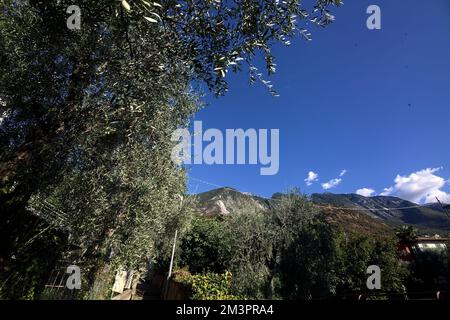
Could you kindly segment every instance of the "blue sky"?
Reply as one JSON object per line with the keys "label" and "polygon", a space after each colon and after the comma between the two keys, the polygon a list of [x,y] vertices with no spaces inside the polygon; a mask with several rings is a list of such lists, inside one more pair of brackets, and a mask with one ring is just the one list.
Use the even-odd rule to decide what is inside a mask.
{"label": "blue sky", "polygon": [[[326,191],[337,193],[350,193],[362,188],[371,188],[379,195],[386,188],[393,187],[389,193],[422,202],[436,195],[449,199],[450,159],[449,137],[450,105],[450,0],[375,1],[347,0],[342,7],[333,9],[337,21],[325,28],[308,26],[313,35],[312,42],[296,38],[290,47],[274,47],[278,72],[270,78],[281,97],[272,98],[262,84],[249,85],[246,74],[233,75],[229,73],[230,89],[226,96],[218,98],[207,96],[208,106],[197,114],[193,120],[202,120],[204,129],[217,128],[224,131],[228,128],[280,129],[280,166],[278,174],[271,176],[260,176],[259,165],[190,165],[189,192],[202,192],[214,187],[198,180],[266,196],[298,186],[304,193],[325,192],[321,184],[338,177],[342,170],[348,170],[337,186]],[[381,30],[366,29],[367,7],[376,3],[381,9]],[[304,181],[310,170],[318,174],[318,180],[308,187]]]}

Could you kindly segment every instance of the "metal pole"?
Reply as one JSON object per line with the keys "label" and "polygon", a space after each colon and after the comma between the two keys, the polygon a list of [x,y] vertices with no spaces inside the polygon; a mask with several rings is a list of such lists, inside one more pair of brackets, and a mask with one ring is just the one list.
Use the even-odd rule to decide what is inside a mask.
{"label": "metal pole", "polygon": [[173,262],[174,258],[175,251],[177,238],[177,231],[176,229],[175,234],[173,246],[172,252],[170,265],[169,270],[168,278],[170,278],[172,273]]}
{"label": "metal pole", "polygon": [[[175,231],[174,241],[172,251],[171,259],[169,268],[169,272],[166,281],[166,285],[164,295],[164,299],[167,299],[167,296],[169,287],[169,283],[172,273],[173,264],[175,251],[176,247],[177,235],[177,228]],[[183,204],[183,197],[182,195],[178,195],[180,199],[180,203],[179,212],[181,212]]]}
{"label": "metal pole", "polygon": [[168,290],[169,286],[169,282],[171,277],[173,265],[174,256],[175,252],[177,237],[177,230],[175,230],[175,234],[173,246],[172,251],[171,259],[169,268],[169,272],[167,278],[165,292],[164,297],[167,298]]}

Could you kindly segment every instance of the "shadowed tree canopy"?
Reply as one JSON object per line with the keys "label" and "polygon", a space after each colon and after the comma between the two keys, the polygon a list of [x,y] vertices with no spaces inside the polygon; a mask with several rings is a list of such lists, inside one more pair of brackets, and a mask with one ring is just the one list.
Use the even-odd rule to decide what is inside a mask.
{"label": "shadowed tree canopy", "polygon": [[[323,27],[335,19],[329,10],[330,6],[340,4],[339,0],[312,0],[307,11],[298,0],[238,0],[232,1],[208,0],[186,1],[162,0],[151,1],[135,0],[81,0],[74,2],[66,0],[3,0],[0,4],[0,202],[2,243],[9,243],[7,255],[15,250],[17,237],[6,232],[15,222],[14,216],[29,206],[41,213],[58,211],[58,219],[48,219],[62,229],[68,230],[73,241],[84,244],[87,256],[117,257],[117,263],[134,267],[144,258],[150,258],[157,247],[166,247],[162,240],[164,236],[182,225],[178,196],[185,192],[185,173],[170,161],[171,134],[176,127],[185,126],[200,105],[199,95],[204,85],[217,96],[227,92],[227,72],[246,69],[251,82],[260,81],[272,94],[276,94],[270,82],[264,79],[257,67],[260,56],[269,75],[277,70],[270,49],[276,41],[289,45],[289,39],[296,35],[309,39],[311,34],[300,25],[308,20]],[[67,24],[73,12],[66,10],[75,3],[81,11],[80,29],[70,29]]]}
{"label": "shadowed tree canopy", "polygon": [[289,38],[298,33],[309,39],[309,32],[299,26],[301,22],[309,19],[322,26],[331,22],[334,18],[328,10],[330,4],[339,4],[340,0],[316,0],[310,13],[300,6],[300,1],[259,0],[223,1],[216,0],[176,1],[171,0],[152,2],[137,0],[119,1],[107,0],[91,1],[81,0],[76,3],[81,8],[81,30],[69,30],[66,25],[69,15],[66,11],[73,2],[52,0],[5,0],[0,5],[0,94],[2,121],[0,136],[1,142],[0,176],[2,188],[19,196],[22,204],[42,184],[57,178],[62,166],[66,165],[68,154],[79,136],[88,130],[86,119],[102,111],[107,117],[120,107],[129,108],[133,100],[146,104],[148,99],[158,93],[161,99],[173,103],[182,85],[186,88],[195,81],[205,83],[216,94],[222,94],[227,90],[226,75],[228,70],[239,71],[246,63],[252,81],[259,79],[272,91],[272,85],[263,79],[253,63],[258,50],[263,52],[268,73],[276,72],[270,46],[277,41],[288,44]]}

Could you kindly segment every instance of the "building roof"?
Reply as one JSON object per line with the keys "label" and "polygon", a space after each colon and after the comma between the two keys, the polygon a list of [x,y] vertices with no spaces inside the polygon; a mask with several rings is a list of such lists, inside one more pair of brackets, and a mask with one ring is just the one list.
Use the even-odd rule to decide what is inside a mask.
{"label": "building roof", "polygon": [[430,237],[418,237],[415,242],[449,242],[450,240],[450,238],[449,237],[445,237],[434,236]]}

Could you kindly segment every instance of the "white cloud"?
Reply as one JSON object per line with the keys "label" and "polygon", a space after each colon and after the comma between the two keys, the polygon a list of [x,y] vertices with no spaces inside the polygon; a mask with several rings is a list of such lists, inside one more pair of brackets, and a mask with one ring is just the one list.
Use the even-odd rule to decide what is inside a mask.
{"label": "white cloud", "polygon": [[305,179],[304,180],[307,186],[309,186],[313,184],[314,182],[318,180],[318,174],[312,171],[311,170],[308,174],[307,178]]}
{"label": "white cloud", "polygon": [[342,179],[341,179],[347,172],[346,168],[345,170],[344,168],[340,173],[338,178],[336,178],[332,179],[327,182],[321,184],[322,188],[325,190],[331,189],[337,187],[342,181]]}
{"label": "white cloud", "polygon": [[437,202],[436,198],[438,198],[442,203],[446,203],[449,204],[450,202],[450,194],[445,192],[446,191],[438,190],[434,190],[432,194],[427,195],[426,200],[425,198],[425,203]]}
{"label": "white cloud", "polygon": [[436,197],[438,197],[441,202],[450,203],[450,194],[440,189],[450,182],[439,176],[434,174],[443,168],[427,168],[413,173],[408,176],[397,175],[394,181],[395,185],[389,188],[385,188],[383,193],[380,195],[390,195],[397,196],[404,199],[418,203],[423,203],[436,202]]}
{"label": "white cloud", "polygon": [[382,196],[388,196],[392,194],[394,190],[394,188],[392,187],[388,187],[390,188],[384,188],[384,191],[381,193],[379,194]]}
{"label": "white cloud", "polygon": [[375,190],[370,188],[361,188],[363,189],[358,189],[356,192],[356,194],[363,196],[368,197],[372,196],[375,192]]}
{"label": "white cloud", "polygon": [[322,188],[325,190],[331,189],[337,187],[342,181],[342,179],[341,179],[347,172],[346,168],[345,170],[344,168],[340,173],[338,178],[336,178],[332,179],[327,182],[321,184]]}
{"label": "white cloud", "polygon": [[340,184],[342,180],[343,179],[337,178],[336,178],[324,183],[321,184],[323,189],[326,190],[334,188]]}

